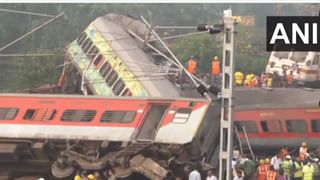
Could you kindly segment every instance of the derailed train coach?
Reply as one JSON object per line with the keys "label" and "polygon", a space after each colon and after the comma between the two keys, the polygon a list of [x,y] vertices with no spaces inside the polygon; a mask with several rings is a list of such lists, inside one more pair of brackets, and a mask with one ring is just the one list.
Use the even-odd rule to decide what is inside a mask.
{"label": "derailed train coach", "polygon": [[[73,94],[75,93],[82,94],[85,87],[87,94],[110,96],[129,96],[152,97],[173,97],[171,98],[181,97],[178,89],[172,81],[181,71],[159,54],[147,47],[145,43],[149,43],[165,54],[166,52],[157,40],[149,31],[146,25],[140,21],[130,16],[114,14],[107,14],[92,21],[79,37],[68,45],[65,50],[65,66],[59,84],[62,88],[62,92]],[[144,40],[144,42],[138,41],[138,37]],[[137,37],[132,36],[133,32]]]}
{"label": "derailed train coach", "polygon": [[129,98],[118,97],[112,98],[108,97],[49,95],[7,94],[0,94],[0,145],[6,149],[0,148],[0,154],[4,155],[11,152],[12,159],[0,159],[1,163],[10,162],[21,163],[29,159],[46,160],[52,165],[51,172],[57,178],[68,178],[78,171],[99,172],[107,172],[110,168],[114,169],[118,178],[127,177],[136,171],[151,179],[163,179],[183,175],[185,167],[196,163],[213,161],[213,154],[219,142],[219,117],[220,111],[219,104],[211,104],[208,100],[198,99]]}

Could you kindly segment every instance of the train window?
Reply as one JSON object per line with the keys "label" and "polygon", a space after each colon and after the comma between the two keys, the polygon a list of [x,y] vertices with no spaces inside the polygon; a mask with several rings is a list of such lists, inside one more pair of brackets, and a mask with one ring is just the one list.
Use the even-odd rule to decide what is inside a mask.
{"label": "train window", "polygon": [[121,79],[119,79],[115,84],[112,89],[114,93],[114,94],[119,95],[120,95],[120,94],[123,90],[125,88],[125,84],[123,80]]}
{"label": "train window", "polygon": [[23,119],[26,120],[34,120],[39,121],[48,120],[52,120],[54,117],[57,111],[53,109],[28,109],[24,115]]}
{"label": "train window", "polygon": [[109,64],[111,63],[105,62],[100,69],[100,73],[102,77],[106,77],[110,72],[112,69],[111,65]]}
{"label": "train window", "polygon": [[102,62],[100,61],[104,60],[104,58],[100,53],[96,59],[95,58],[94,65],[97,66]]}
{"label": "train window", "polygon": [[258,132],[256,124],[254,121],[237,121],[239,122],[235,122],[234,124],[240,133],[244,133],[244,128],[246,132],[249,133],[256,133]]}
{"label": "train window", "polygon": [[275,133],[280,133],[284,130],[282,130],[281,122],[278,120],[264,120],[260,122],[261,127],[264,132]]}
{"label": "train window", "polygon": [[172,121],[174,123],[186,123],[192,111],[192,109],[188,108],[182,108],[178,109]]}
{"label": "train window", "polygon": [[23,118],[23,119],[28,120],[33,119],[33,118],[36,113],[37,110],[38,112],[38,109],[28,109],[25,114]]}
{"label": "train window", "polygon": [[100,122],[118,123],[129,123],[133,121],[136,115],[136,112],[134,111],[105,111],[102,116],[100,120]]}
{"label": "train window", "polygon": [[61,118],[62,121],[82,122],[87,122],[92,121],[96,114],[96,111],[94,110],[80,110],[68,109],[70,110],[65,110]]}
{"label": "train window", "polygon": [[118,75],[116,71],[112,70],[108,76],[107,78],[106,76],[106,82],[108,86],[112,87],[115,82],[118,78]]}
{"label": "train window", "polygon": [[303,133],[307,132],[307,126],[305,120],[287,120],[286,123],[287,128],[288,132],[295,133]]}
{"label": "train window", "polygon": [[132,96],[132,93],[129,88],[126,88],[122,94],[121,96]]}
{"label": "train window", "polygon": [[318,65],[320,60],[319,59],[319,55],[315,56],[315,57],[313,61],[312,65]]}
{"label": "train window", "polygon": [[82,45],[81,43],[81,47],[83,51],[88,45],[90,40],[87,36],[83,43]]}
{"label": "train window", "polygon": [[81,45],[82,45],[82,44],[87,37],[85,32],[83,32],[79,38],[77,40],[78,44]]}
{"label": "train window", "polygon": [[311,120],[312,131],[315,132],[320,132],[320,119],[314,119],[316,120]]}
{"label": "train window", "polygon": [[90,59],[92,59],[96,56],[99,51],[98,49],[94,44],[88,53],[88,57],[89,55]]}
{"label": "train window", "polygon": [[91,39],[88,38],[86,43],[85,44],[83,48],[83,50],[87,55],[88,50],[90,49],[93,44],[93,41],[92,43]]}
{"label": "train window", "polygon": [[0,120],[11,120],[15,119],[15,118],[17,115],[19,111],[19,109],[17,108],[0,108]]}

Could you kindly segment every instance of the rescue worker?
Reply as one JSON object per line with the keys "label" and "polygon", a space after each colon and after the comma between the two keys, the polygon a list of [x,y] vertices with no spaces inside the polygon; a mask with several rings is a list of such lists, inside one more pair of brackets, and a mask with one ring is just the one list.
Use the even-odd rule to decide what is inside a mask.
{"label": "rescue worker", "polygon": [[276,180],[277,176],[277,172],[274,170],[273,166],[270,166],[269,170],[267,172],[267,176],[266,180]]}
{"label": "rescue worker", "polygon": [[250,72],[246,75],[244,83],[244,86],[249,87],[251,86],[252,77],[252,73]]}
{"label": "rescue worker", "polygon": [[266,72],[263,72],[260,77],[261,83],[261,87],[266,87],[267,85],[267,77],[265,73]]}
{"label": "rescue worker", "polygon": [[259,83],[259,79],[258,76],[254,76],[251,80],[251,87],[257,87]]}
{"label": "rescue worker", "polygon": [[288,154],[282,164],[282,168],[284,172],[284,176],[286,177],[286,180],[291,180],[292,175],[293,163],[291,159],[291,156],[289,155]]}
{"label": "rescue worker", "polygon": [[294,171],[293,178],[295,180],[302,180],[303,173],[302,172],[303,164],[300,159],[300,157],[297,157],[295,162],[293,163],[293,167]]}
{"label": "rescue worker", "polygon": [[190,56],[190,58],[187,64],[187,68],[188,72],[194,75],[196,75],[197,71],[198,62],[197,61],[194,56]]}
{"label": "rescue worker", "polygon": [[280,157],[282,160],[286,160],[285,159],[288,154],[288,148],[285,146],[281,148],[280,153]]}
{"label": "rescue worker", "polygon": [[212,80],[213,84],[219,84],[219,81],[221,72],[220,61],[218,57],[219,56],[214,56],[214,57],[211,63],[211,70]]}
{"label": "rescue worker", "polygon": [[243,80],[244,76],[242,72],[238,71],[236,71],[235,74],[235,80],[236,86],[240,87],[243,86]]}
{"label": "rescue worker", "polygon": [[270,159],[268,158],[267,157],[264,161],[264,163],[266,171],[268,171],[270,168]]}
{"label": "rescue worker", "polygon": [[258,169],[258,180],[265,180],[266,178],[267,169],[265,165],[265,161],[262,159],[260,159]]}
{"label": "rescue worker", "polygon": [[287,81],[288,87],[293,87],[293,82],[294,80],[293,75],[293,71],[290,71],[288,75],[287,76]]}
{"label": "rescue worker", "polygon": [[305,142],[303,142],[299,150],[299,156],[301,161],[303,162],[307,160],[308,155],[309,155],[307,151],[308,151],[307,143]]}
{"label": "rescue worker", "polygon": [[314,167],[312,166],[310,161],[307,161],[309,162],[305,165],[304,165],[302,170],[303,174],[303,180],[315,180],[313,179],[314,173]]}
{"label": "rescue worker", "polygon": [[287,87],[287,73],[285,69],[284,68],[282,72],[281,83],[281,87]]}
{"label": "rescue worker", "polygon": [[278,171],[279,169],[280,171],[280,167],[282,163],[282,161],[280,157],[280,154],[275,155],[273,158],[272,156],[271,163],[272,167],[273,165],[274,170]]}
{"label": "rescue worker", "polygon": [[314,169],[314,174],[313,172],[314,178],[316,180],[320,179],[320,169],[318,168],[320,168],[318,163],[319,161],[319,159],[317,158],[315,158],[313,163],[312,164],[312,165]]}
{"label": "rescue worker", "polygon": [[267,87],[271,88],[273,84],[273,78],[271,74],[268,74],[267,81]]}

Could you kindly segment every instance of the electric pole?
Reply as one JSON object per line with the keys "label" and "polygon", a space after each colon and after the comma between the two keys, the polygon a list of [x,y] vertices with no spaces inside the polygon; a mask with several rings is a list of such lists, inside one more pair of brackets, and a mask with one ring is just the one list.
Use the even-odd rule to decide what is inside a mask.
{"label": "electric pole", "polygon": [[221,101],[221,107],[220,144],[219,169],[219,180],[231,180],[232,176],[231,162],[233,149],[233,102],[234,72],[234,46],[235,24],[236,24],[234,18],[232,17],[232,13],[231,9],[229,9],[224,11],[224,18],[223,16],[224,28],[223,56],[222,69],[222,78]]}

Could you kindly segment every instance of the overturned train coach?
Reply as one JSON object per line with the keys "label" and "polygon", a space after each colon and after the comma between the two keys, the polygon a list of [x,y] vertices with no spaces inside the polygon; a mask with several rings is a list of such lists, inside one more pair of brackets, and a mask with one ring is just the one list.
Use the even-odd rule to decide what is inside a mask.
{"label": "overturned train coach", "polygon": [[208,163],[215,152],[211,147],[218,147],[219,115],[220,109],[218,104],[212,104],[205,100],[199,99],[179,99],[135,98],[130,99],[120,97],[112,98],[108,97],[49,95],[4,94],[0,96],[0,148],[0,155],[11,154],[12,159],[1,159],[2,162],[9,161],[23,162],[28,159],[48,160],[52,165],[52,174],[57,178],[68,178],[79,170],[106,172],[111,166],[115,171],[118,178],[130,176],[133,172],[138,172],[151,179],[162,179],[177,176],[169,169],[174,168],[176,173],[183,172],[183,168],[187,165],[191,165],[205,159]]}

